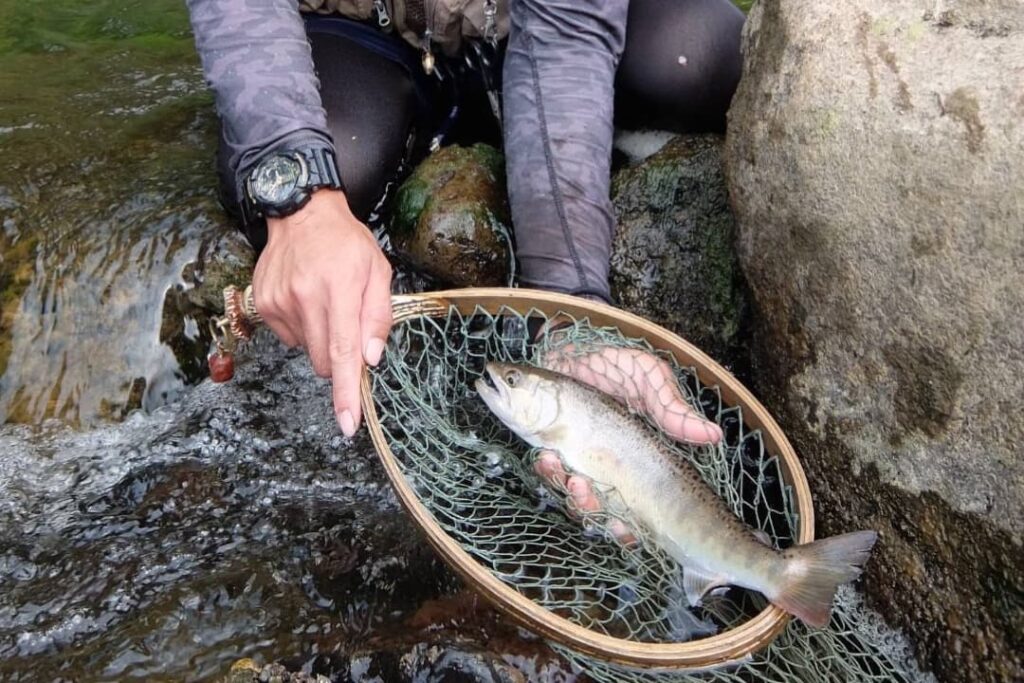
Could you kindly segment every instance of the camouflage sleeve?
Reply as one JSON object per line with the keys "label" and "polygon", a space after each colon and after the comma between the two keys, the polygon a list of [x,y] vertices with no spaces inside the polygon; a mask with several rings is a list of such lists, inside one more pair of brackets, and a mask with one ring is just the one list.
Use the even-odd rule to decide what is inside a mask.
{"label": "camouflage sleeve", "polygon": [[628,0],[510,0],[511,29],[504,67],[505,143],[510,199],[523,284],[531,286],[610,300],[609,263],[615,220],[609,195],[615,72],[624,49]]}
{"label": "camouflage sleeve", "polygon": [[195,41],[206,78],[216,96],[216,104],[224,129],[224,136],[230,150],[229,162],[239,181],[264,152],[294,144],[318,144],[333,147],[320,97],[310,49],[296,0],[187,0]]}

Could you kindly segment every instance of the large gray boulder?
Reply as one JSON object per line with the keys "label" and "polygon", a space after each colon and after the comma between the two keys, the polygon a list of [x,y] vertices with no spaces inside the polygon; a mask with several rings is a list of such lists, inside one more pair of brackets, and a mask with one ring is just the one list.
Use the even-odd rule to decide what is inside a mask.
{"label": "large gray boulder", "polygon": [[755,361],[761,392],[805,460],[816,498],[820,534],[870,526],[883,534],[865,582],[870,601],[915,638],[920,660],[946,681],[1021,681],[1024,646],[1024,389],[1024,121],[1024,3],[1009,0],[956,2],[913,0],[863,0],[853,3],[763,0],[751,12],[744,39],[745,71],[730,114],[726,159],[731,195],[739,224],[739,254],[756,307]]}

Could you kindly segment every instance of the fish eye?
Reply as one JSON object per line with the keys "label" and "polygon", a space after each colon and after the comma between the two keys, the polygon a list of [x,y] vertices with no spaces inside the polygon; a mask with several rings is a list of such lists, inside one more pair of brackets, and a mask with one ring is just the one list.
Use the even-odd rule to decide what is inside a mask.
{"label": "fish eye", "polygon": [[520,379],[518,371],[509,371],[505,376],[505,382],[511,387],[515,387],[519,380]]}

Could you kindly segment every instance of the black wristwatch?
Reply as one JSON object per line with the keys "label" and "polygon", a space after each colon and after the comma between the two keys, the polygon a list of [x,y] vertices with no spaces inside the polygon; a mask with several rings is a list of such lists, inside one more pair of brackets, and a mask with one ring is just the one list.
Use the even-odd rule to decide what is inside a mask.
{"label": "black wristwatch", "polygon": [[246,177],[243,189],[242,211],[246,223],[260,217],[283,217],[293,214],[308,202],[314,190],[324,188],[344,189],[338,170],[333,150],[325,146],[307,147],[276,151],[266,156],[255,165]]}

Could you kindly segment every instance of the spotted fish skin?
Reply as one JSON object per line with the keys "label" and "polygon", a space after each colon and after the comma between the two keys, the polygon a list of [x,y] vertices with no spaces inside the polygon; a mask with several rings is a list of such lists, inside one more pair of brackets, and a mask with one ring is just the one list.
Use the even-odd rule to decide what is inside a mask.
{"label": "spotted fish skin", "polygon": [[646,528],[653,540],[682,566],[684,588],[691,604],[697,604],[705,593],[719,586],[736,585],[763,593],[772,603],[815,627],[827,624],[836,587],[857,577],[878,536],[874,531],[854,532],[779,551],[766,544],[727,507],[694,467],[666,449],[651,427],[610,397],[561,374],[529,366],[488,363],[487,374],[494,386],[483,379],[476,381],[477,392],[493,413],[529,445],[557,451],[568,469],[592,480],[599,490],[613,488],[631,516]]}

